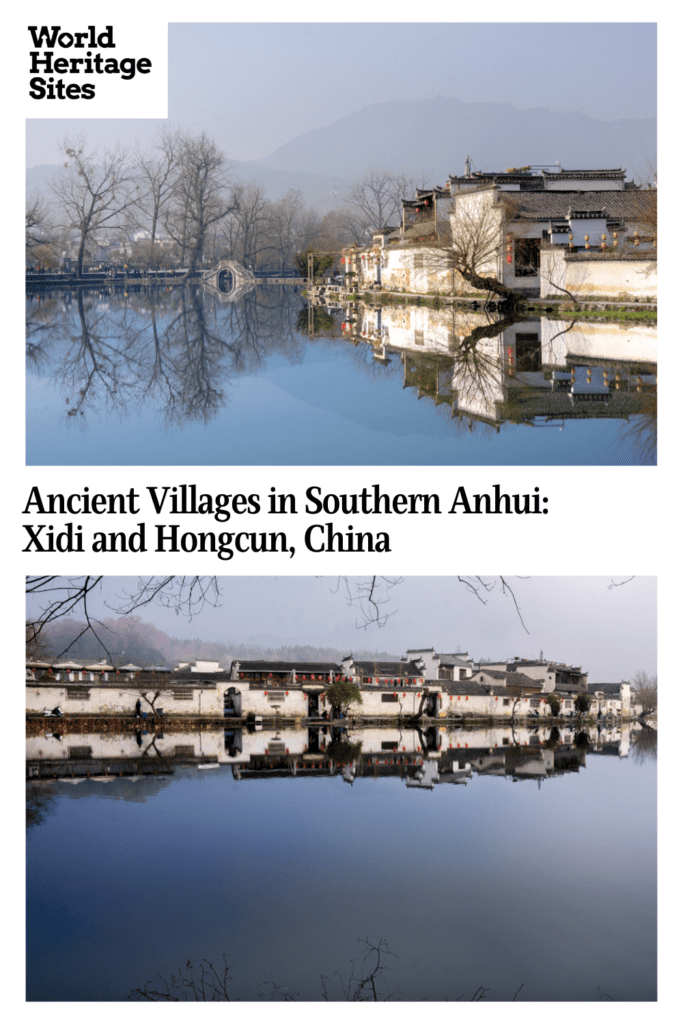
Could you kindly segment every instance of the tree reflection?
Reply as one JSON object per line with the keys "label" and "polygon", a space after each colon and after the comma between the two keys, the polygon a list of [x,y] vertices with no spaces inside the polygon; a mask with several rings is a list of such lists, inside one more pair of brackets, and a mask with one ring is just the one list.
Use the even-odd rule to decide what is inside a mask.
{"label": "tree reflection", "polygon": [[633,730],[630,737],[631,750],[630,753],[634,761],[639,764],[643,764],[647,761],[657,759],[657,730],[644,723],[641,729]]}
{"label": "tree reflection", "polygon": [[268,355],[277,350],[292,362],[301,361],[305,342],[296,331],[296,316],[302,305],[298,293],[276,286],[254,290],[237,302],[224,302],[197,286],[172,289],[141,289],[133,292],[76,290],[74,294],[55,295],[29,311],[27,319],[27,363],[38,373],[50,372],[64,394],[67,418],[77,417],[84,427],[88,411],[115,411],[121,415],[149,404],[162,408],[166,425],[180,425],[189,421],[209,422],[229,399],[229,385],[238,374],[255,373]]}
{"label": "tree reflection", "polygon": [[26,827],[27,831],[43,823],[50,814],[56,795],[56,787],[52,784],[41,781],[39,782],[28,782],[26,786]]}

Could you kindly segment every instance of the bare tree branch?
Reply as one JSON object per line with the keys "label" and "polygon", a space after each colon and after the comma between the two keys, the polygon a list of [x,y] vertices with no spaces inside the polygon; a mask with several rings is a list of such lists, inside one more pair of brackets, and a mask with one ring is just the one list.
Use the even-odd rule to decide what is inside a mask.
{"label": "bare tree branch", "polygon": [[[103,624],[91,615],[89,602],[92,594],[101,587],[104,576],[29,576],[26,580],[26,595],[40,600],[40,611],[27,622],[27,643],[35,641],[52,622],[77,615],[85,617],[85,626],[64,650],[58,656],[65,654],[83,635],[90,633],[96,638],[113,664],[113,659],[102,636]],[[117,596],[114,602],[106,605],[118,614],[127,615],[148,604],[155,603],[191,618],[200,613],[206,605],[217,607],[220,602],[220,585],[217,577],[190,576],[152,576],[135,578],[133,588]]]}

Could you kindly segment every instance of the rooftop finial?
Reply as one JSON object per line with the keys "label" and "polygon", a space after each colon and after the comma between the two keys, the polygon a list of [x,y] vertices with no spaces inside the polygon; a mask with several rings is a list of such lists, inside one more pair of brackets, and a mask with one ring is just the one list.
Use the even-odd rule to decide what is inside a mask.
{"label": "rooftop finial", "polygon": [[472,173],[472,166],[471,159],[469,155],[467,155],[465,163],[465,177],[471,177]]}

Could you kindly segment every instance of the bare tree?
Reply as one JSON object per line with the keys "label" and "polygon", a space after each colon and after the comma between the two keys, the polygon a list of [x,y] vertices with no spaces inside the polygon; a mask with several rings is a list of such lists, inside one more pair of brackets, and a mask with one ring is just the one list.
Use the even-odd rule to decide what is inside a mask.
{"label": "bare tree", "polygon": [[[222,964],[217,966],[207,959],[187,961],[184,967],[172,972],[168,978],[158,974],[143,987],[133,989],[127,997],[133,1001],[166,1002],[194,1002],[231,1001],[228,983],[232,981],[231,968],[227,956],[223,953]],[[322,1001],[386,1001],[401,997],[399,993],[388,990],[385,974],[387,957],[395,957],[384,938],[376,942],[365,939],[358,942],[363,948],[360,956],[352,961],[348,978],[336,971],[333,982],[338,985],[338,995],[329,989],[330,979],[322,975]],[[286,987],[270,982],[259,985],[258,998],[270,1001],[295,1001],[298,996]]]}
{"label": "bare tree", "polygon": [[450,245],[446,236],[446,249],[452,268],[475,288],[490,291],[508,298],[517,298],[516,293],[498,280],[498,260],[504,244],[505,229],[511,213],[509,200],[500,193],[483,192],[478,196],[456,196],[453,202]]}
{"label": "bare tree", "polygon": [[271,247],[268,232],[270,217],[270,205],[267,200],[264,187],[253,181],[236,187],[235,192],[235,208],[231,215],[231,221],[234,226],[234,235],[230,255],[250,268],[256,266]]}
{"label": "bare tree", "polygon": [[205,959],[192,961],[188,959],[184,967],[172,972],[168,979],[160,975],[156,975],[154,980],[147,982],[144,987],[132,990],[127,999],[134,1001],[165,1002],[191,1002],[230,1001],[228,983],[232,980],[230,973],[231,968],[224,953],[222,965],[217,966]]}
{"label": "bare tree", "polygon": [[642,715],[651,715],[656,713],[657,709],[657,676],[648,673],[645,671],[641,670],[636,672],[631,681],[632,692],[634,702],[642,707]]}
{"label": "bare tree", "polygon": [[35,260],[42,265],[52,265],[58,261],[54,233],[54,228],[51,222],[47,205],[42,197],[37,194],[31,194],[26,197],[25,228],[25,255],[27,262]]}
{"label": "bare tree", "polygon": [[152,154],[148,155],[138,151],[136,155],[136,170],[142,184],[142,189],[135,205],[145,218],[144,226],[150,231],[150,244],[153,250],[157,240],[158,229],[165,206],[172,199],[181,141],[180,131],[163,130],[158,138]]}
{"label": "bare tree", "polygon": [[270,247],[273,257],[279,261],[282,271],[290,263],[294,252],[302,248],[305,212],[305,207],[302,193],[295,189],[291,189],[278,200],[270,205],[268,230]]}
{"label": "bare tree", "polygon": [[68,158],[60,174],[53,178],[49,187],[56,198],[66,219],[66,228],[77,233],[78,245],[76,264],[77,277],[82,277],[83,263],[87,246],[96,241],[98,234],[117,225],[123,213],[139,199],[140,187],[135,183],[133,173],[126,163],[126,154],[122,149],[86,152],[86,141],[84,135],[74,140],[67,138],[61,147]]}
{"label": "bare tree", "polygon": [[[359,615],[356,626],[363,629],[375,625],[380,628],[387,624],[388,618],[396,612],[388,610],[390,592],[404,581],[403,577],[372,576],[352,578],[344,576],[338,576],[332,592],[341,590],[345,593],[347,606],[356,608]],[[457,576],[455,579],[483,604],[487,604],[492,594],[497,593],[512,600],[516,614],[526,632],[528,632],[521,615],[521,610],[509,577]],[[522,579],[529,577],[516,577]]]}
{"label": "bare tree", "polygon": [[205,133],[198,136],[182,134],[179,145],[177,167],[170,213],[165,222],[168,231],[180,245],[187,256],[188,276],[194,275],[210,240],[212,229],[229,214],[237,210],[237,197],[230,178],[223,154]]}
{"label": "bare tree", "polygon": [[507,227],[514,214],[514,201],[508,194],[485,188],[456,193],[447,218],[437,218],[433,231],[434,239],[422,247],[424,264],[435,273],[451,272],[458,275],[473,288],[494,293],[517,303],[521,297],[515,290],[503,284],[499,277],[499,266],[507,245]]}
{"label": "bare tree", "polygon": [[578,297],[566,287],[566,278],[567,274],[565,258],[565,247],[554,246],[546,252],[546,258],[539,273],[555,291],[564,293],[572,302],[575,310],[579,309]]}
{"label": "bare tree", "polygon": [[[65,653],[82,636],[89,632],[95,636],[111,661],[112,657],[101,636],[99,620],[91,613],[91,599],[101,588],[104,576],[27,576],[26,581],[26,596],[39,602],[39,609],[27,623],[26,643],[35,643],[46,628],[56,620],[78,614],[84,618],[86,624],[61,655]],[[117,595],[111,608],[122,615],[127,615],[148,604],[155,603],[191,618],[208,605],[219,606],[220,590],[217,577],[194,576],[140,576],[131,578],[130,586]]]}
{"label": "bare tree", "polygon": [[359,237],[353,240],[360,244],[369,231],[378,230],[387,226],[394,220],[397,226],[401,219],[402,200],[407,194],[423,183],[425,175],[419,181],[402,173],[398,174],[382,170],[372,169],[350,186],[343,200],[351,212],[351,219]]}

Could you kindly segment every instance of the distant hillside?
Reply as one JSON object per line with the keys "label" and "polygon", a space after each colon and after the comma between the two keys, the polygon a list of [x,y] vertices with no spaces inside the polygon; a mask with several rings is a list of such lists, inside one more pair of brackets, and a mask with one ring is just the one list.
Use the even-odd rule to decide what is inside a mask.
{"label": "distant hillside", "polygon": [[258,162],[261,166],[281,171],[305,171],[319,175],[335,175],[343,170],[344,178],[353,179],[372,167],[417,174],[427,171],[433,183],[444,183],[448,174],[463,173],[466,156],[470,155],[477,170],[504,170],[510,166],[560,162],[566,169],[626,167],[630,176],[646,168],[647,161],[656,161],[656,119],[600,121],[578,112],[560,113],[538,108],[523,111],[508,104],[464,103],[454,98],[438,97],[416,101],[399,101],[370,105],[327,126],[310,131],[294,139]]}
{"label": "distant hillside", "polygon": [[[646,171],[649,163],[656,163],[656,119],[600,121],[579,112],[557,113],[539,107],[524,111],[503,103],[464,103],[457,98],[439,97],[414,101],[396,101],[370,105],[321,128],[314,129],[295,138],[261,160],[248,162],[229,160],[237,180],[261,183],[270,199],[276,200],[292,188],[301,190],[307,204],[321,213],[339,206],[347,186],[371,167],[417,175],[426,173],[430,184],[444,184],[448,175],[463,172],[466,155],[470,155],[477,170],[503,170],[507,167],[558,162],[566,168],[596,168],[625,167],[630,177]],[[44,189],[48,180],[60,166],[43,164],[26,170],[27,189]]]}
{"label": "distant hillside", "polygon": [[[184,640],[172,637],[136,616],[104,619],[97,630],[116,665],[132,663],[142,666],[163,665],[173,668],[178,661],[192,661],[196,659],[217,660],[227,668],[233,659],[253,660],[330,661],[338,662],[350,652],[333,648],[298,645],[269,648],[257,645],[232,642],[222,643],[198,639]],[[99,660],[106,656],[103,648],[91,632],[72,643],[85,626],[84,622],[64,618],[51,625],[45,635],[45,653],[40,657],[56,657],[68,648],[68,658]],[[389,652],[354,651],[355,656],[362,659],[396,660],[401,656]]]}
{"label": "distant hillside", "polygon": [[[230,160],[229,163],[233,169],[235,179],[244,182],[254,181],[263,186],[269,199],[275,201],[292,188],[301,191],[308,206],[322,213],[339,206],[341,201],[341,195],[346,189],[350,180],[335,174],[320,175],[308,173],[304,170],[286,171],[275,170],[258,164]],[[41,164],[26,169],[26,187],[28,191],[35,189],[47,192],[47,182],[61,169],[59,164]]]}

